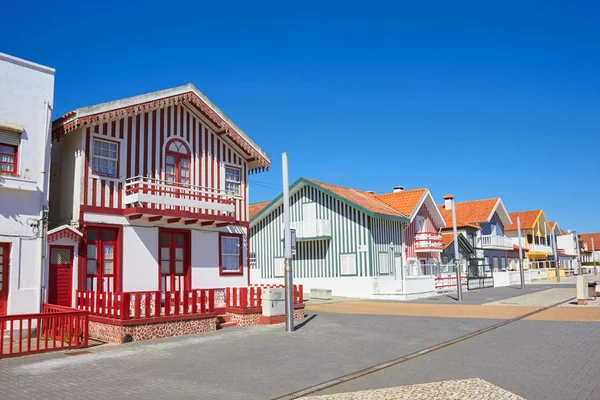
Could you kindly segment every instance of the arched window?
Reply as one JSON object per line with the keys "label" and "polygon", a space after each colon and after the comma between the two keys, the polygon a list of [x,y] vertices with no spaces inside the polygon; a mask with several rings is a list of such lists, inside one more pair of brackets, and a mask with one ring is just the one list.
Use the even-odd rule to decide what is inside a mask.
{"label": "arched window", "polygon": [[173,140],[167,145],[165,163],[165,173],[167,182],[186,184],[190,184],[190,157],[189,150],[185,144],[179,140]]}

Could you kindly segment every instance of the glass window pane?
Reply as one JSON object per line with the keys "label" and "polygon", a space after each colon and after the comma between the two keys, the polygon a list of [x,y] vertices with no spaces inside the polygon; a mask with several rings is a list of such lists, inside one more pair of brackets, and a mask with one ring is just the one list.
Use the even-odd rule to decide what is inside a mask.
{"label": "glass window pane", "polygon": [[162,261],[161,264],[161,273],[164,274],[169,274],[170,272],[170,261]]}
{"label": "glass window pane", "polygon": [[180,234],[176,234],[178,235],[175,235],[175,241],[174,241],[176,245],[183,245],[184,243],[184,236]]}
{"label": "glass window pane", "polygon": [[166,173],[170,175],[174,175],[175,174],[175,170],[174,166],[170,165],[167,165],[166,169]]}
{"label": "glass window pane", "polygon": [[175,157],[170,155],[167,155],[166,159],[166,163],[169,165],[174,165],[175,163]]}
{"label": "glass window pane", "polygon": [[96,261],[94,260],[87,260],[87,273],[88,275],[92,275],[96,274]]}
{"label": "glass window pane", "polygon": [[161,248],[161,260],[169,260],[170,258],[170,248],[163,248],[165,247]]}
{"label": "glass window pane", "polygon": [[176,261],[175,264],[175,273],[178,274],[182,274],[183,272],[183,265],[184,265],[183,261]]}
{"label": "glass window pane", "polygon": [[104,230],[103,233],[103,240],[106,241],[113,241],[115,238],[115,231],[113,230]]}
{"label": "glass window pane", "polygon": [[160,243],[166,245],[170,244],[170,235],[165,233],[162,233],[161,236]]}
{"label": "glass window pane", "polygon": [[98,235],[98,231],[95,229],[88,229],[87,233],[87,237],[88,241],[93,241],[97,240]]}
{"label": "glass window pane", "polygon": [[169,146],[169,151],[178,152],[178,143],[176,142],[172,142]]}
{"label": "glass window pane", "polygon": [[87,247],[87,258],[90,259],[96,259],[96,255],[97,255],[96,251],[97,247],[96,245],[92,245],[88,244]]}
{"label": "glass window pane", "polygon": [[107,275],[112,275],[113,273],[113,261],[111,260],[105,260],[104,263],[104,274]]}
{"label": "glass window pane", "polygon": [[175,251],[176,260],[183,260],[184,258],[184,253],[183,248],[176,248]]}
{"label": "glass window pane", "polygon": [[105,245],[104,248],[104,259],[107,259],[112,260],[114,257],[114,246],[110,245]]}
{"label": "glass window pane", "polygon": [[180,162],[181,167],[187,168],[189,165],[189,160],[186,158],[182,158],[181,157]]}

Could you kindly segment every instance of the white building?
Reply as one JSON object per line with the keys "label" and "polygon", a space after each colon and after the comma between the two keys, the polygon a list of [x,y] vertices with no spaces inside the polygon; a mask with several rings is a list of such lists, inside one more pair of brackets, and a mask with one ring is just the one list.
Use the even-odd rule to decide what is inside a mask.
{"label": "white building", "polygon": [[45,218],[47,214],[50,155],[50,130],[54,85],[54,69],[0,53],[0,315],[40,312],[43,276],[43,255],[45,251]]}

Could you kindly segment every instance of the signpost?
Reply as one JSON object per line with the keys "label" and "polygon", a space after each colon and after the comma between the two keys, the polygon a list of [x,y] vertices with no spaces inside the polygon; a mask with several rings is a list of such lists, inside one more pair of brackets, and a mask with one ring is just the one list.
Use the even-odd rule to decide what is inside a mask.
{"label": "signpost", "polygon": [[519,256],[520,273],[521,289],[525,289],[524,267],[523,262],[522,242],[521,231],[520,221],[520,217],[517,217],[518,234]]}

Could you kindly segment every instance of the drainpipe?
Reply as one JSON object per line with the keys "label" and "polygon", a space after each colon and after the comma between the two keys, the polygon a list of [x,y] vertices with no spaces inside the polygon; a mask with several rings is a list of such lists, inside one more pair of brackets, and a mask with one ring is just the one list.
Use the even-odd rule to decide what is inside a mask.
{"label": "drainpipe", "polygon": [[46,263],[47,241],[48,206],[49,171],[49,157],[50,159],[49,151],[50,147],[49,138],[50,129],[49,122],[49,115],[52,111],[52,107],[48,101],[44,101],[45,126],[44,140],[42,144],[42,150],[41,167],[40,171],[42,176],[42,190],[40,202],[41,215],[38,223],[39,231],[41,234],[41,243],[40,245],[41,251],[40,285],[40,312],[43,311],[43,305],[45,301],[45,271]]}

